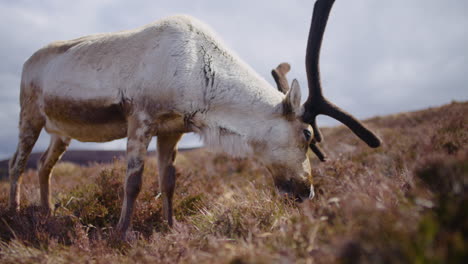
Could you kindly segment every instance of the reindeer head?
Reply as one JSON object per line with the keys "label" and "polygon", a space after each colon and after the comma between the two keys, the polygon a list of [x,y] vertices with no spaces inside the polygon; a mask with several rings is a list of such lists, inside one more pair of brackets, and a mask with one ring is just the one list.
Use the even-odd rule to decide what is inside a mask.
{"label": "reindeer head", "polygon": [[373,148],[380,146],[381,142],[379,138],[354,117],[329,101],[323,96],[320,79],[319,62],[320,50],[325,29],[334,0],[317,0],[315,4],[309,34],[306,55],[306,67],[309,90],[308,99],[301,108],[300,103],[300,88],[297,80],[293,80],[290,88],[286,76],[290,69],[290,65],[286,63],[281,64],[271,72],[279,90],[286,95],[283,105],[283,114],[289,122],[289,145],[280,151],[282,157],[288,156],[285,162],[281,162],[268,166],[273,175],[275,184],[280,191],[292,195],[296,200],[301,201],[307,197],[312,198],[314,194],[310,172],[310,165],[307,156],[308,146],[316,154],[321,161],[325,161],[325,156],[316,143],[322,142],[322,136],[316,124],[316,115],[323,114],[336,119],[350,128],[356,135]]}
{"label": "reindeer head", "polygon": [[294,80],[289,90],[289,85],[285,91],[285,96],[275,115],[277,116],[270,125],[266,138],[266,142],[261,147],[261,152],[257,157],[262,160],[273,176],[274,182],[279,191],[298,201],[302,201],[305,199],[312,198],[314,194],[312,183],[310,164],[307,153],[312,140],[313,134],[309,124],[303,122],[301,118],[301,91],[298,82]]}

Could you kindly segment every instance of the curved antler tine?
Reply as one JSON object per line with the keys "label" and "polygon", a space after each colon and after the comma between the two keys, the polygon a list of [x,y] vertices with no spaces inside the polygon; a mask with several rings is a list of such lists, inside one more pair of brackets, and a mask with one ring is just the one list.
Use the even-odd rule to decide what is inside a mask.
{"label": "curved antler tine", "polygon": [[286,76],[286,74],[290,71],[291,67],[289,63],[282,63],[278,65],[276,69],[273,69],[271,73],[277,85],[279,91],[285,94],[286,94],[289,89],[289,85]]}
{"label": "curved antler tine", "polygon": [[319,160],[323,162],[327,161],[327,157],[326,156],[323,152],[317,144],[316,146],[316,142],[311,142],[309,146],[314,153],[319,159]]}
{"label": "curved antler tine", "polygon": [[309,33],[306,54],[306,68],[309,90],[308,98],[304,105],[304,113],[302,117],[304,122],[311,124],[314,131],[314,137],[317,142],[322,142],[322,135],[320,132],[316,123],[316,116],[320,113],[317,107],[318,107],[324,98],[322,92],[320,77],[320,70],[319,65],[321,44],[322,45],[323,36],[331,9],[334,3],[334,0],[317,0],[315,4]]}
{"label": "curved antler tine", "polygon": [[322,138],[322,134],[318,127],[314,116],[313,122],[311,122],[312,130],[313,128],[314,137],[315,141],[320,142],[321,142],[323,137]]}
{"label": "curved antler tine", "polygon": [[304,111],[302,117],[303,121],[311,124],[314,130],[316,141],[320,142],[322,138],[320,133],[316,124],[316,116],[320,114],[325,114],[338,120],[347,126],[360,138],[372,147],[378,147],[381,143],[380,139],[355,118],[330,102],[323,96],[320,78],[320,70],[319,66],[320,52],[324,33],[329,16],[331,10],[335,0],[317,0],[315,4],[309,34],[306,55],[306,67],[309,90],[309,95],[307,100],[304,104]]}
{"label": "curved antler tine", "polygon": [[344,124],[352,130],[356,135],[370,146],[370,147],[375,148],[381,146],[381,140],[372,132],[359,121],[354,117],[348,113],[332,103],[327,101],[325,105],[324,103],[321,108],[321,113],[322,113],[336,119]]}

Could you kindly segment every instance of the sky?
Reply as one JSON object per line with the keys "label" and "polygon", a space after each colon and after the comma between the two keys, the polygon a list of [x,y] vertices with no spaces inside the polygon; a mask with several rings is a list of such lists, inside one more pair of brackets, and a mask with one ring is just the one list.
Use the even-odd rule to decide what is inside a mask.
{"label": "sky", "polygon": [[[332,101],[360,119],[432,107],[456,101],[468,101],[468,0],[394,0],[388,1],[366,0],[337,0],[331,13],[321,53],[321,65],[324,94]],[[205,0],[192,1],[118,0],[0,0],[0,125],[0,159],[9,158],[15,150],[17,142],[19,106],[19,87],[22,65],[36,50],[55,40],[65,40],[96,33],[117,31],[135,28],[167,16],[178,14],[186,14],[196,17],[211,26],[230,48],[262,76],[272,84],[271,69],[282,62],[288,62],[293,66],[288,79],[297,78],[301,84],[303,100],[308,96],[304,62],[306,44],[314,0],[264,0],[211,1]],[[107,143],[81,143],[73,140],[71,149],[125,149],[125,139]],[[34,149],[35,152],[46,150],[50,137],[43,131]],[[197,136],[188,134],[181,142],[180,147],[192,147],[200,144]],[[338,123],[327,117],[319,117],[319,126],[332,126]],[[156,148],[153,141],[149,149]]]}

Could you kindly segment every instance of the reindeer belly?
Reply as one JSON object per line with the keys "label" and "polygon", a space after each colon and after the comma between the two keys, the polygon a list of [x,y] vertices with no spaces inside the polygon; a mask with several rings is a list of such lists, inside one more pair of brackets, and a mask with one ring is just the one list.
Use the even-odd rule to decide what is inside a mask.
{"label": "reindeer belly", "polygon": [[67,136],[80,141],[87,142],[104,142],[126,137],[127,135],[127,125],[125,111],[125,107],[119,103],[107,103],[103,101],[93,100],[79,101],[75,101],[57,98],[44,99],[43,109],[46,119],[46,123],[45,128],[47,132]]}

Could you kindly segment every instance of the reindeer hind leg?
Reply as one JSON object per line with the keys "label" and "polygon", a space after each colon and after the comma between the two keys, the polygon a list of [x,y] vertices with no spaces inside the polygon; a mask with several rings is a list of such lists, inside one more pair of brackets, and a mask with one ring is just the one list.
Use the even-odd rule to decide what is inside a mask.
{"label": "reindeer hind leg", "polygon": [[20,207],[20,190],[22,174],[23,173],[30,154],[39,136],[44,124],[42,118],[34,117],[29,117],[22,111],[20,119],[19,134],[19,140],[16,152],[15,153],[9,163],[10,191],[9,204],[9,208],[17,211]]}
{"label": "reindeer hind leg", "polygon": [[50,176],[54,166],[61,157],[67,148],[70,142],[70,138],[66,138],[55,135],[51,135],[50,143],[48,148],[42,155],[38,165],[38,173],[40,186],[41,202],[41,206],[50,212]]}

